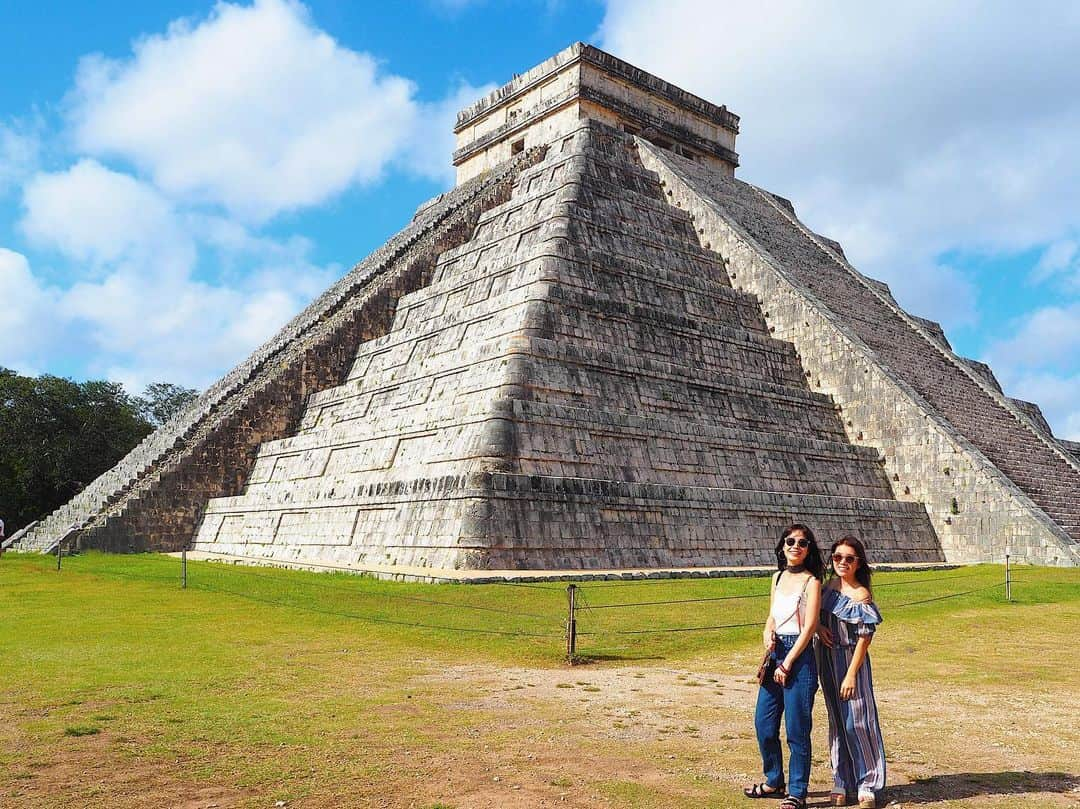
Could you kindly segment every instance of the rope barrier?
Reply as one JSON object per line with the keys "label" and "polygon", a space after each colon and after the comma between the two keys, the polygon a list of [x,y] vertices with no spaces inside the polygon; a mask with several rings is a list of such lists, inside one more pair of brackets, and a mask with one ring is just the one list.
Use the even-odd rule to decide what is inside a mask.
{"label": "rope barrier", "polygon": [[[289,580],[290,587],[298,585],[372,598],[382,598],[414,602],[441,606],[490,612],[514,616],[551,620],[552,616],[504,609],[499,608],[430,599],[414,596],[384,592],[367,592],[358,589],[321,582]],[[249,570],[236,569],[229,572],[273,582],[283,582],[279,578]]]}
{"label": "rope barrier", "polygon": [[[468,628],[416,623],[377,618],[356,613],[322,609],[289,601],[261,597],[249,592],[244,592],[193,581],[189,579],[189,588],[233,595],[268,604],[295,608],[318,613],[402,626],[495,635],[529,637],[561,637],[556,633],[510,632],[477,628]],[[369,593],[317,582],[305,582],[291,581],[290,585],[312,586],[327,590],[367,597],[405,600],[434,605],[491,612],[517,617],[535,618],[547,621],[554,620],[552,616],[514,611],[491,607],[455,603],[389,593]],[[113,570],[95,570],[94,574],[156,584],[175,584],[175,577],[149,577]],[[230,568],[228,572],[275,582],[274,577],[248,570]]]}
{"label": "rope barrier", "polygon": [[[604,588],[624,586],[638,586],[648,584],[669,584],[677,582],[681,584],[691,583],[714,583],[718,581],[757,578],[766,578],[765,573],[761,575],[747,576],[678,576],[642,578],[622,580],[592,580],[583,582],[578,586],[587,586],[591,588]],[[769,572],[776,573],[775,569]]]}
{"label": "rope barrier", "polygon": [[190,588],[232,595],[260,603],[288,607],[314,613],[355,619],[371,623],[443,631],[511,637],[558,638],[562,636],[554,633],[516,632],[469,627],[457,627],[446,625],[416,623],[365,615],[344,611],[324,609],[302,604],[298,604],[259,597],[250,593],[209,586],[200,582],[188,584]]}
{"label": "rope barrier", "polygon": [[[475,583],[465,579],[426,573],[407,574],[376,568],[354,566],[332,565],[303,561],[290,562],[286,560],[279,560],[238,555],[230,555],[227,559],[241,559],[260,563],[265,566],[288,570],[290,565],[296,565],[295,569],[313,568],[338,572],[406,576],[418,579],[425,579],[461,584]],[[545,590],[551,592],[562,592],[562,588],[529,582],[495,581],[475,582],[486,585],[519,587]],[[211,562],[220,564],[228,560],[190,560]]]}
{"label": "rope barrier", "polygon": [[908,584],[919,584],[940,581],[969,578],[988,575],[988,571],[981,571],[977,572],[955,576],[945,576],[922,579],[911,579],[895,582],[885,582],[878,584],[876,583],[872,586],[876,589],[882,587],[898,586]]}
{"label": "rope barrier", "polygon": [[755,627],[763,626],[764,622],[759,621],[749,623],[731,624],[697,627],[667,628],[636,630],[604,630],[596,632],[578,632],[578,636],[587,635],[595,636],[600,635],[631,635],[654,634],[706,631],[715,631],[734,628]]}
{"label": "rope barrier", "polygon": [[681,599],[643,602],[632,602],[596,605],[592,609],[597,610],[629,607],[648,606],[709,602],[744,599],[750,599],[769,598],[769,593],[763,594],[753,594],[711,597],[707,597],[695,599]]}
{"label": "rope barrier", "polygon": [[[579,630],[576,635],[588,637],[612,636],[649,635],[658,634],[717,631],[762,626],[762,621],[692,627],[674,627],[634,630]],[[591,613],[601,609],[681,604],[742,599],[767,598],[770,594],[749,594],[730,596],[707,597],[695,599],[678,599],[644,602],[628,602],[606,605],[588,605],[581,592],[586,610]],[[962,592],[911,601],[896,605],[891,605],[889,609],[896,609],[955,598],[991,590],[1003,586],[1005,582],[998,582],[991,585]],[[985,575],[983,571],[957,576],[943,576],[926,579],[905,580],[901,582],[888,582],[878,586],[931,583],[941,581],[970,578]]]}
{"label": "rope barrier", "polygon": [[1000,582],[989,586],[975,589],[959,593],[948,594],[941,596],[925,599],[908,602],[897,605],[891,605],[889,609],[898,609],[915,605],[929,603],[972,594],[982,592],[1004,586],[1004,582]]}
{"label": "rope barrier", "polygon": [[97,575],[123,578],[125,579],[150,583],[162,583],[175,584],[177,579],[172,576],[141,576],[119,571],[111,570],[99,570],[89,571],[89,575]]}
{"label": "rope barrier", "polygon": [[[220,586],[201,577],[199,581],[191,580],[189,586],[205,591],[230,595],[256,602],[378,624],[465,634],[528,638],[559,638],[563,635],[543,631],[495,629],[401,620],[300,602],[305,598],[273,598],[263,594]],[[292,578],[287,579],[253,569],[234,565],[215,569],[209,565],[202,570],[211,578],[220,575],[245,576],[293,588],[304,587],[368,598],[378,598],[454,609],[471,610],[520,618],[555,622],[556,616],[483,605],[463,603],[390,592],[372,592],[352,586],[350,582],[323,582]],[[760,599],[769,598],[769,593],[759,593],[593,604],[586,595],[586,589],[669,580],[650,580],[601,582],[573,585],[581,612],[595,619],[602,610]],[[713,632],[762,626],[762,621],[679,627],[661,627],[634,629],[599,629],[576,631],[576,636],[593,638],[643,636],[683,633]],[[1004,586],[1006,582],[997,582],[986,586],[888,605],[888,609],[899,609],[948,600],[990,591]],[[905,585],[914,586],[985,576],[990,571],[978,571],[970,573],[886,582],[875,585],[875,589]],[[156,584],[175,583],[175,576],[140,576],[123,570],[90,570],[91,574]],[[311,568],[352,573],[386,573],[379,569],[310,564]],[[561,588],[527,582],[495,581],[486,583],[558,592]],[[1072,581],[1029,579],[1011,580],[1035,584],[1080,584],[1080,579]],[[459,579],[431,574],[422,578],[463,584]],[[592,648],[591,654],[601,653],[607,649],[626,649],[630,646]],[[678,579],[680,584],[701,579]],[[251,557],[234,557],[265,562]]]}
{"label": "rope barrier", "polygon": [[[601,604],[591,607],[595,610],[645,606],[656,606],[660,605],[698,603],[732,600],[770,598],[768,593],[707,597],[691,599],[678,599],[636,602],[623,602],[612,604]],[[921,584],[947,580],[969,578],[985,575],[984,571],[960,576],[947,576],[896,582],[887,582],[874,585],[875,589],[879,587],[885,587],[909,584]],[[593,587],[589,585],[579,585],[579,596],[586,587]]]}

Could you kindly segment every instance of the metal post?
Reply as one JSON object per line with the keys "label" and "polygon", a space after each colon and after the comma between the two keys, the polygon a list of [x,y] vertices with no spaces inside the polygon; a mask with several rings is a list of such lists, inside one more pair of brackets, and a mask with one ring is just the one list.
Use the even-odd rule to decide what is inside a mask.
{"label": "metal post", "polygon": [[181,562],[182,560],[182,589],[187,589],[187,550],[185,547],[182,551]]}
{"label": "metal post", "polygon": [[576,585],[570,583],[567,588],[568,606],[567,639],[567,657],[570,662],[573,662],[576,652],[576,622],[575,613]]}
{"label": "metal post", "polygon": [[1007,551],[1005,555],[1005,584],[1006,600],[1010,602],[1012,601],[1011,594],[1011,578],[1010,555]]}
{"label": "metal post", "polygon": [[61,569],[62,549],[62,542],[58,542],[56,550],[57,560],[57,569],[58,573]]}

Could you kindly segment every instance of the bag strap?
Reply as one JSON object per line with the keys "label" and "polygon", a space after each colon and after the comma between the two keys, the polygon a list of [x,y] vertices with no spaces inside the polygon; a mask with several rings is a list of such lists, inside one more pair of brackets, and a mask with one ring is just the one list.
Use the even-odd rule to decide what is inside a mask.
{"label": "bag strap", "polygon": [[805,581],[795,607],[795,615],[800,634],[802,630],[800,607],[806,590],[811,577],[808,576]]}

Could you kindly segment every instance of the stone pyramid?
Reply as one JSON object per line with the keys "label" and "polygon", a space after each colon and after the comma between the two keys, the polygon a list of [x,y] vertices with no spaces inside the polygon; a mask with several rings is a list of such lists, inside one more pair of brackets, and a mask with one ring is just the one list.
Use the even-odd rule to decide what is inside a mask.
{"label": "stone pyramid", "polygon": [[905,314],[883,286],[849,267],[838,244],[808,231],[785,200],[735,179],[737,116],[589,46],[575,44],[463,111],[458,117],[457,187],[419,209],[412,222],[234,371],[69,504],[22,536],[22,546],[47,549],[62,539],[119,550],[192,548],[241,559],[379,569],[606,569],[768,564],[777,533],[792,520],[810,523],[825,540],[856,532],[881,562],[999,560],[1008,546],[1015,559],[1076,565],[1080,527],[1080,466],[1072,445],[1055,440],[1035,406],[1005,398],[987,368],[954,355],[938,326]]}

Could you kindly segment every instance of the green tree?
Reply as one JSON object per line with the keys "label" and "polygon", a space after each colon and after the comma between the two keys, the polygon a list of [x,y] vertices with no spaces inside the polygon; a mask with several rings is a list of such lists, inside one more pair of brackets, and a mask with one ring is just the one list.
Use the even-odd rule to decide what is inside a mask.
{"label": "green tree", "polygon": [[159,426],[192,403],[198,397],[198,393],[195,389],[185,388],[168,382],[160,382],[147,385],[142,396],[136,397],[134,401],[142,417],[149,423],[155,426]]}
{"label": "green tree", "polygon": [[120,384],[101,381],[76,382],[55,376],[26,377],[0,367],[0,512],[9,534],[31,521],[46,515],[75,495],[100,474],[113,466],[152,430],[152,425],[141,416],[137,405]]}

